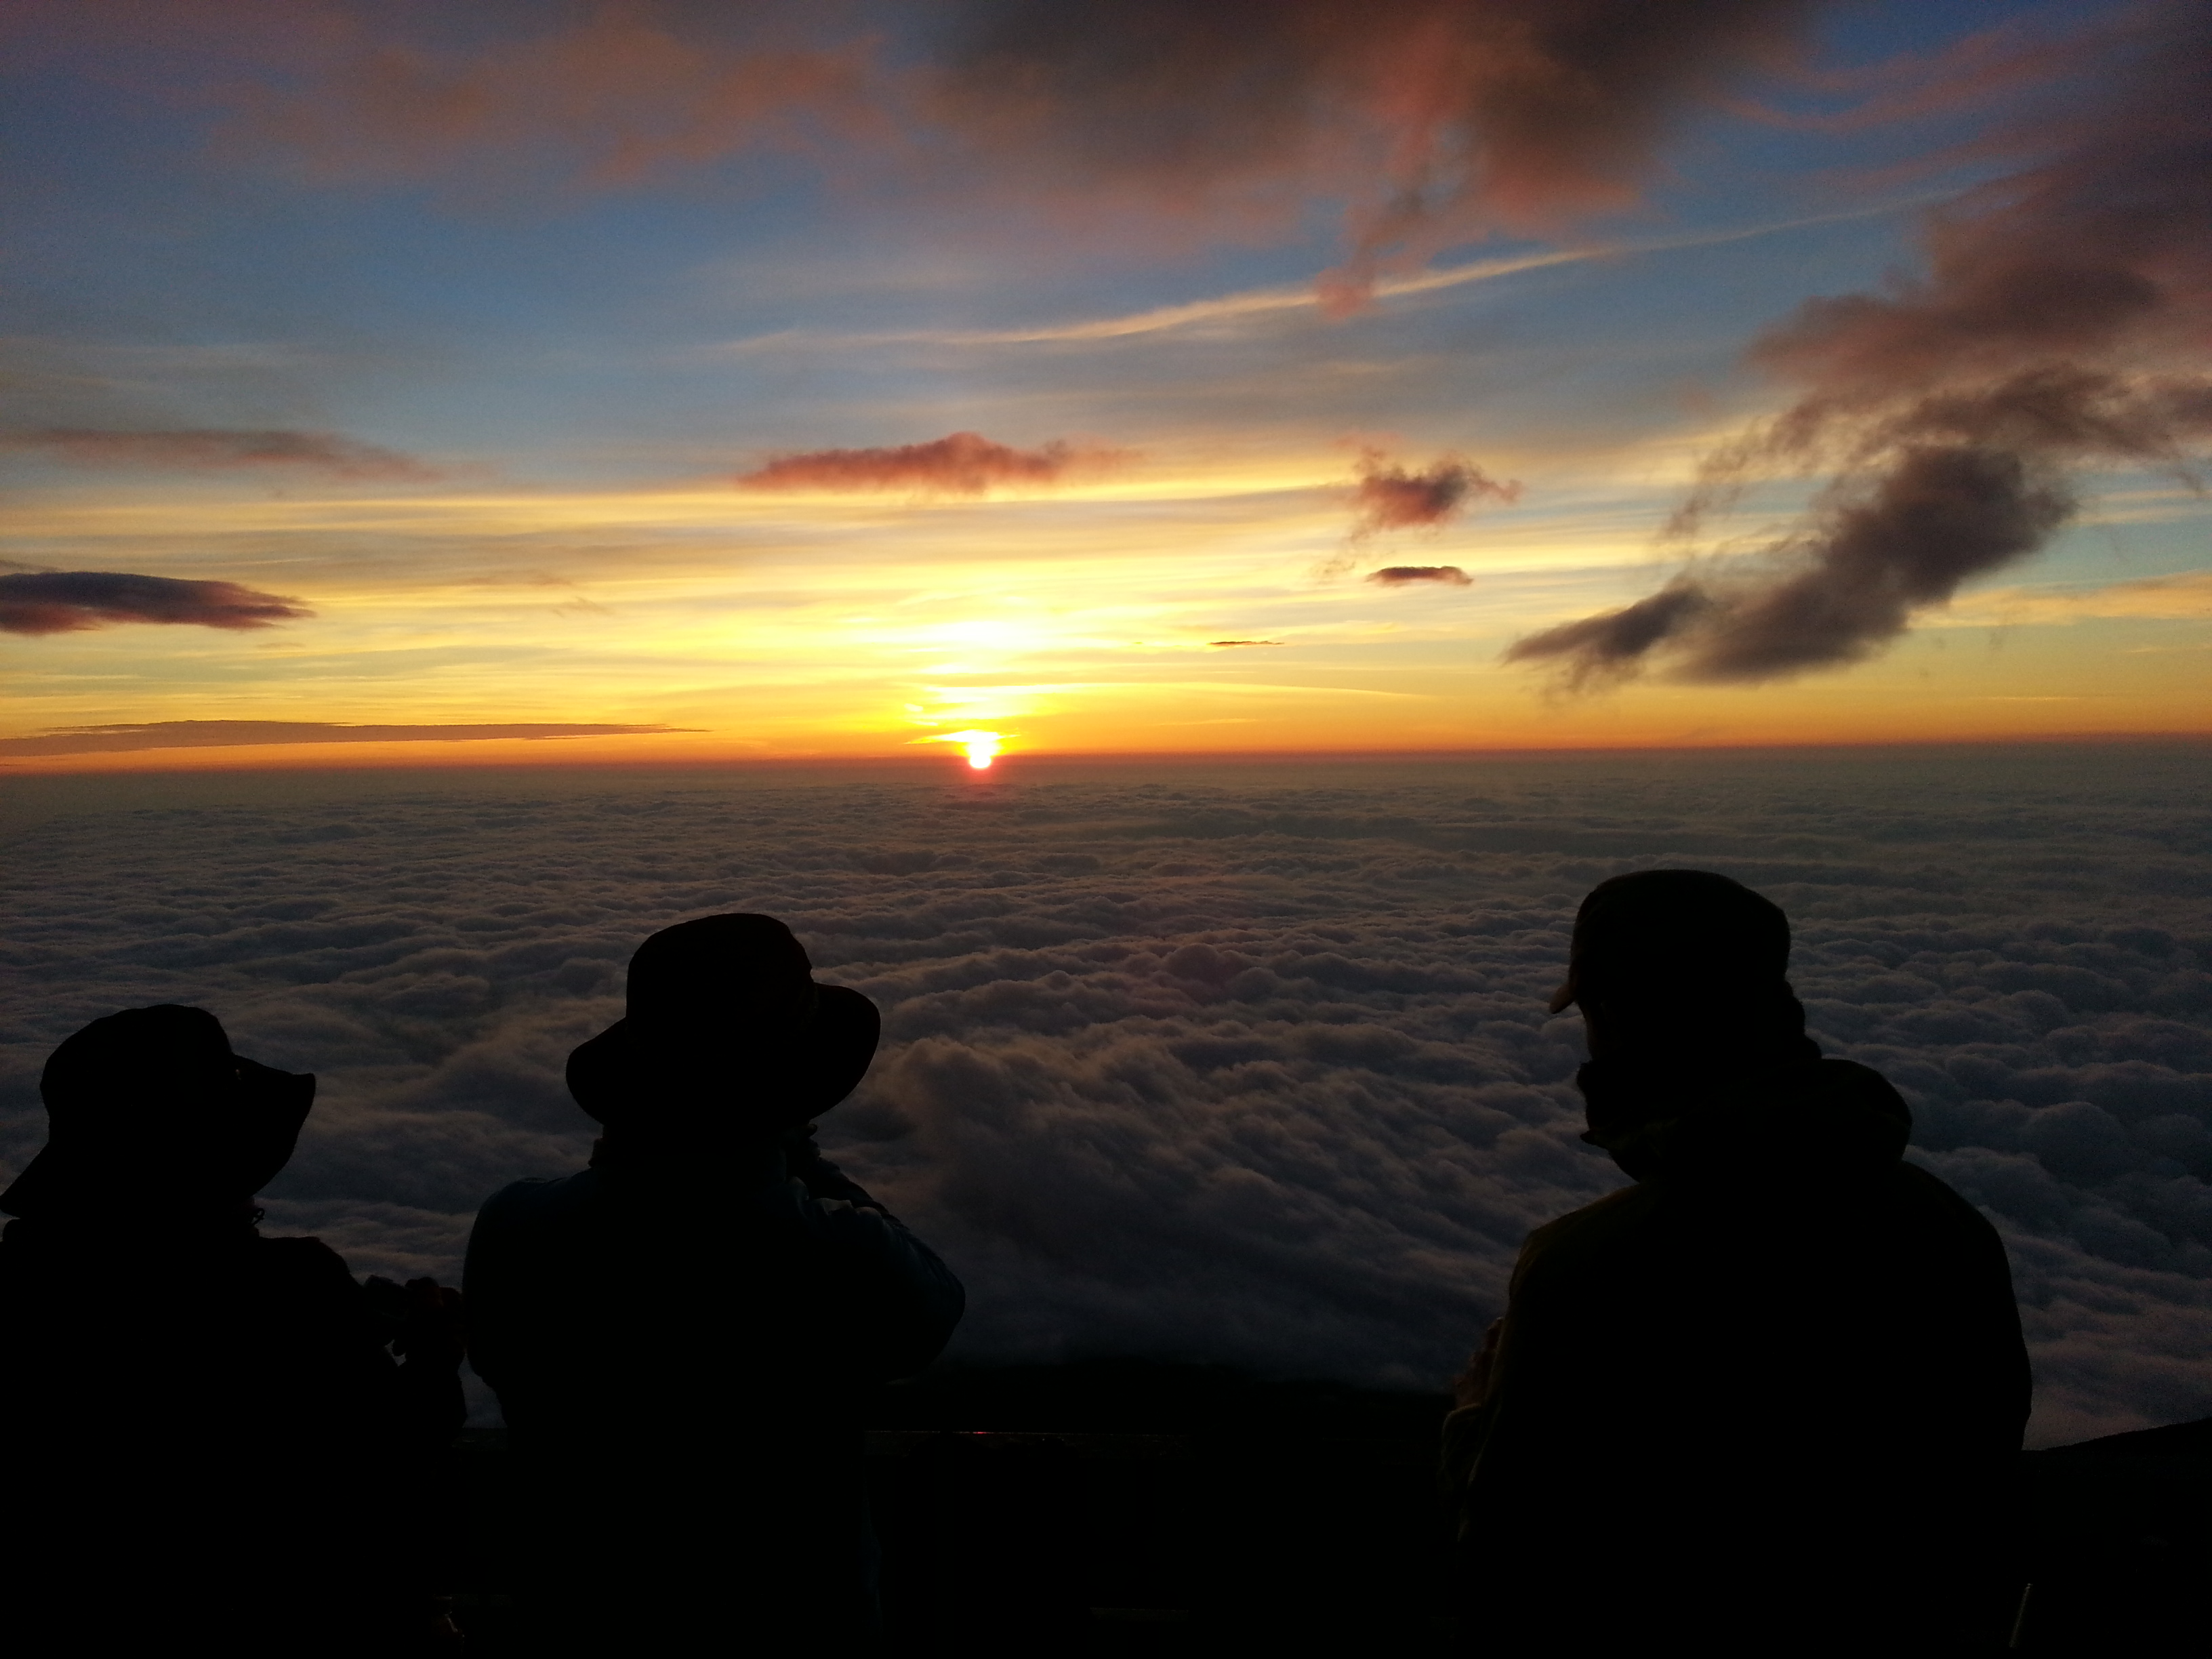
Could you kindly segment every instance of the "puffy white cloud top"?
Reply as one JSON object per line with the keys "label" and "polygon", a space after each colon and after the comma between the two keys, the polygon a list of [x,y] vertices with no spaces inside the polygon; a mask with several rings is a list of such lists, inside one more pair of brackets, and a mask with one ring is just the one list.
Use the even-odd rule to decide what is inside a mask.
{"label": "puffy white cloud top", "polygon": [[[475,1205],[507,1180],[580,1165],[594,1133],[560,1083],[566,1050],[619,1014],[622,963],[654,928],[716,909],[766,909],[791,921],[828,979],[860,987],[885,1010],[885,1047],[861,1092],[823,1121],[824,1146],[941,1249],[971,1288],[957,1353],[981,1360],[1137,1352],[1387,1384],[1438,1387],[1494,1311],[1526,1231],[1620,1184],[1608,1159],[1579,1142],[1579,1023],[1544,1013],[1578,896],[1607,874],[1658,864],[1722,870],[1782,902],[1798,928],[1794,975],[1826,1049],[1881,1068],[1914,1105],[1916,1158],[1985,1208],[2010,1244],[2039,1373],[2038,1443],[2212,1413],[2212,824],[2202,807],[2203,748],[2126,748],[1133,768],[1017,763],[988,778],[763,771],[669,776],[543,773],[273,782],[262,795],[53,817],[13,837],[0,1084],[0,1163],[18,1169],[43,1139],[36,1074],[52,1045],[94,1015],[164,1000],[213,1008],[245,1054],[324,1078],[301,1153],[268,1195],[270,1228],[320,1233],[362,1271],[454,1273]],[[1881,1376],[1868,1334],[1838,1328],[1835,1362]]]}

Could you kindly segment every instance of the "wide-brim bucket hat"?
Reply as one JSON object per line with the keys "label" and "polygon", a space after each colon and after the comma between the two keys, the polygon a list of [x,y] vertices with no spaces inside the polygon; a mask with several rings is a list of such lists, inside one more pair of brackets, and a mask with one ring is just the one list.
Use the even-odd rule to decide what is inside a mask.
{"label": "wide-brim bucket hat", "polygon": [[28,1218],[101,1203],[130,1212],[244,1202],[261,1189],[289,1161],[316,1093],[314,1075],[287,1073],[234,1054],[221,1023],[205,1010],[175,1004],[122,1011],[94,1020],[60,1044],[45,1066],[40,1087],[50,1121],[49,1140],[0,1197],[0,1210]]}
{"label": "wide-brim bucket hat", "polygon": [[625,1017],[572,1052],[566,1068],[568,1090],[583,1110],[610,1129],[770,1129],[799,1124],[836,1105],[857,1087],[872,1062],[880,1036],[880,1016],[868,998],[850,988],[817,984],[805,950],[784,923],[766,915],[737,913],[699,918],[657,933],[642,944],[629,963]]}

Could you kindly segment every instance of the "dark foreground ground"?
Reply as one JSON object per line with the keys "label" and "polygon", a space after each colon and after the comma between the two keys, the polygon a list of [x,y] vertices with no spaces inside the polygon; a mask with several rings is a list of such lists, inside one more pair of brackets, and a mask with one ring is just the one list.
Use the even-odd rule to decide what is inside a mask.
{"label": "dark foreground ground", "polygon": [[[871,1501],[884,1552],[883,1590],[893,1654],[903,1656],[1166,1656],[1328,1652],[1416,1656],[1458,1651],[1458,1632],[1446,1605],[1444,1531],[1433,1480],[1441,1396],[1249,1379],[1223,1368],[1104,1364],[957,1370],[884,1391],[868,1442]],[[2023,1455],[2033,1525],[2033,1583],[2014,1645],[2027,1652],[2108,1656],[2212,1651],[2212,1420],[2106,1438]],[[458,1612],[477,1653],[505,1655],[504,1431],[474,1429],[460,1443],[471,1538]]]}

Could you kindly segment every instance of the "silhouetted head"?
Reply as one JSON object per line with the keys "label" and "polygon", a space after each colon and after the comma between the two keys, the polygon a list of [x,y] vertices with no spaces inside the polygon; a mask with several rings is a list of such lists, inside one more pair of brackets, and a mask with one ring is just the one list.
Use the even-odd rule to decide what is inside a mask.
{"label": "silhouetted head", "polygon": [[1632,872],[1601,883],[1583,901],[1575,922],[1568,977],[1551,1000],[1552,1012],[1578,1003],[1585,1015],[1593,1055],[1692,1056],[1705,1048],[1802,1038],[1803,1015],[1785,979],[1791,940],[1787,918],[1771,902],[1723,875],[1686,869]]}
{"label": "silhouetted head", "polygon": [[572,1053],[566,1073],[571,1093],[586,1112],[612,1130],[773,1134],[830,1109],[855,1089],[873,1058],[880,1018],[869,1000],[848,988],[817,985],[805,950],[781,921],[763,915],[732,914],[702,918],[664,930],[645,940],[629,963],[625,1018]]}
{"label": "silhouetted head", "polygon": [[241,1207],[289,1161],[314,1096],[315,1078],[280,1072],[234,1054],[221,1023],[207,1011],[172,1004],[125,1011],[95,1020],[63,1042],[48,1060],[40,1085],[51,1122],[48,1144],[0,1198],[0,1209],[27,1218],[76,1212],[100,1204],[124,1214]]}

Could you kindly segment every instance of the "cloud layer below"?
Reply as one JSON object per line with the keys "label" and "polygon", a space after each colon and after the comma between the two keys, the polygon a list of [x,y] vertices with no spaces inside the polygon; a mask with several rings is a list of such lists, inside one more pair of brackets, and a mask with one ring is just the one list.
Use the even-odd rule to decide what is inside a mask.
{"label": "cloud layer below", "polygon": [[507,1180],[578,1166],[593,1132],[560,1085],[566,1050],[619,1013],[622,963],[654,927],[720,908],[764,908],[791,919],[829,980],[860,986],[885,1010],[886,1048],[860,1094],[823,1120],[824,1142],[947,1253],[972,1290],[958,1352],[977,1359],[1140,1352],[1434,1388],[1497,1309],[1526,1231],[1618,1185],[1611,1163],[1578,1141],[1578,1025],[1546,1015],[1575,902],[1601,877],[1652,862],[1723,869],[1776,896],[1798,924],[1796,978],[1826,1049],[1879,1066],[1913,1102],[1918,1158],[1991,1213],[2010,1244],[2038,1364],[2039,1441],[2212,1414],[2212,846],[2203,831],[2200,748],[1773,755],[1154,769],[1010,762],[984,780],[921,770],[431,776],[227,785],[231,804],[179,805],[173,786],[143,785],[143,805],[47,820],[8,848],[9,991],[0,1042],[0,1161],[18,1168],[41,1139],[36,1068],[58,1038],[97,1013],[167,999],[215,1008],[247,1053],[325,1079],[301,1154],[269,1197],[271,1225],[328,1237],[359,1270],[453,1272],[474,1206]]}

